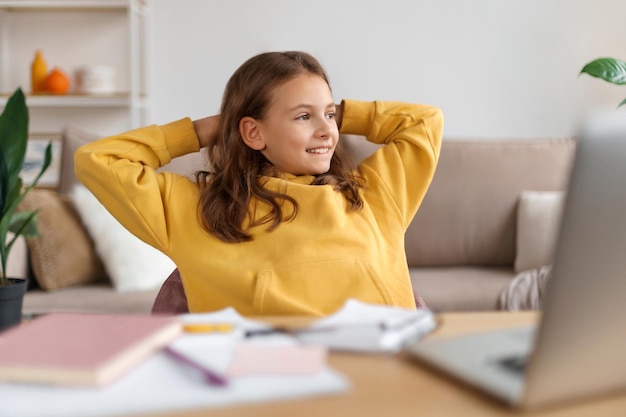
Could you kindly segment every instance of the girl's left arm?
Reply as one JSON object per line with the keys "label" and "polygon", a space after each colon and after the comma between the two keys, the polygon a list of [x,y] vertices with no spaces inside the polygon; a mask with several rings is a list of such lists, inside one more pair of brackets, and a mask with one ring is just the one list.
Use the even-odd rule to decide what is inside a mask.
{"label": "girl's left arm", "polygon": [[383,203],[390,200],[395,207],[386,207],[397,210],[407,228],[423,199],[434,175],[440,151],[443,131],[443,116],[441,110],[433,106],[395,102],[365,102],[344,100],[341,113],[341,132],[345,133],[365,136],[368,141],[384,145],[360,164],[360,173],[366,180],[365,194],[376,199],[376,195],[380,198],[379,202]]}

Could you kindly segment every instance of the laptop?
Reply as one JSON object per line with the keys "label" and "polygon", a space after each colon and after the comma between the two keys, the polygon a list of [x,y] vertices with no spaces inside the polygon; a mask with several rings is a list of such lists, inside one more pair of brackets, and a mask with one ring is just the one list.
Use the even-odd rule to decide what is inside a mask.
{"label": "laptop", "polygon": [[419,341],[405,348],[410,355],[482,390],[517,408],[534,409],[626,390],[626,118],[622,116],[598,117],[584,124],[579,137],[554,256],[551,275],[547,285],[540,324],[535,327],[523,327],[444,338]]}

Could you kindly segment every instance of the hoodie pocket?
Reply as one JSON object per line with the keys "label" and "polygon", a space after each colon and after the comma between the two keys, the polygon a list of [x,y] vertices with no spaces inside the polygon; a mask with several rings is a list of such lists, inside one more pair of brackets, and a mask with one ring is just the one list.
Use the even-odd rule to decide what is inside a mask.
{"label": "hoodie pocket", "polygon": [[355,298],[364,302],[383,304],[393,304],[390,294],[379,277],[373,273],[366,263],[360,260],[351,260],[339,259],[286,265],[257,273],[253,301],[253,307],[256,314],[271,315],[298,314],[303,315],[323,315],[332,313],[341,307],[348,298]]}

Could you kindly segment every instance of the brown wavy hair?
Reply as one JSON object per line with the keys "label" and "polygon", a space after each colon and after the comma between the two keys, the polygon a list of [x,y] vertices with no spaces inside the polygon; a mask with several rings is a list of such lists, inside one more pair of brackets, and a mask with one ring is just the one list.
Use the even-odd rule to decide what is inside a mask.
{"label": "brown wavy hair", "polygon": [[[248,231],[251,227],[268,223],[270,231],[279,226],[281,222],[291,220],[297,215],[298,207],[297,201],[287,194],[266,189],[263,183],[263,175],[281,175],[260,151],[252,149],[245,144],[240,134],[239,121],[246,116],[259,120],[263,119],[271,102],[273,92],[277,87],[301,74],[310,74],[319,76],[329,84],[326,73],[318,61],[307,53],[296,51],[263,53],[250,58],[239,67],[228,81],[223,96],[217,133],[210,141],[206,154],[208,169],[196,172],[196,179],[200,189],[199,213],[204,228],[224,242],[240,242],[253,239]],[[353,173],[351,166],[339,144],[332,158],[329,172],[315,176],[313,185],[331,185],[345,196],[352,210],[359,210],[363,205],[359,192],[363,181]],[[253,200],[269,206],[269,213],[259,218],[255,217]],[[285,202],[292,207],[287,214],[283,213]],[[243,228],[247,218],[248,226]]]}

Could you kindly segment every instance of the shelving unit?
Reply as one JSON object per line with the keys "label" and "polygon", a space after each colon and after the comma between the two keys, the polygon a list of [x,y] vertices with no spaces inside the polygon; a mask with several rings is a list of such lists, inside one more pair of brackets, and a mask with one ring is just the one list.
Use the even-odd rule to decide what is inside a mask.
{"label": "shelving unit", "polygon": [[[9,95],[20,85],[27,96],[27,103],[31,112],[31,131],[61,131],[64,125],[73,125],[105,134],[137,127],[148,123],[151,118],[151,109],[147,68],[148,49],[146,44],[149,21],[149,0],[0,0],[0,107],[4,106]],[[58,66],[66,72],[74,84],[74,69],[84,65],[108,65],[116,68],[116,90],[113,94],[99,95],[76,94],[71,91],[66,95],[52,95],[30,94],[30,65],[36,49],[41,49],[48,63],[49,70]]]}

